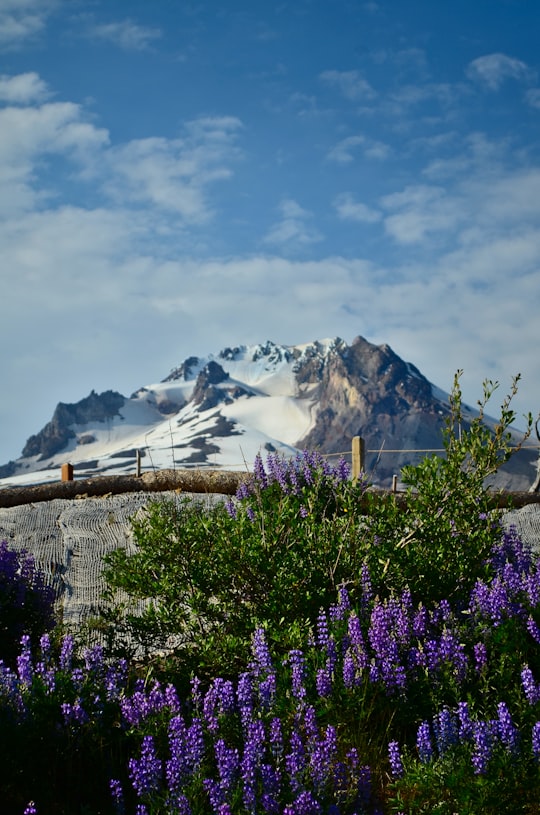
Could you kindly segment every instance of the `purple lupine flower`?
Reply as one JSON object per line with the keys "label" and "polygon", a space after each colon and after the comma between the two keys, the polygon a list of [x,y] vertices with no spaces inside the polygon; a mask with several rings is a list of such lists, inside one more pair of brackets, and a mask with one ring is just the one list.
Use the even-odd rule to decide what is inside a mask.
{"label": "purple lupine flower", "polygon": [[257,669],[262,669],[266,671],[273,671],[273,664],[266,638],[266,633],[263,627],[258,627],[253,635],[252,646],[252,651],[254,659],[254,663],[250,667]]}
{"label": "purple lupine flower", "polygon": [[183,717],[179,714],[171,718],[168,727],[169,748],[170,756],[166,763],[166,775],[169,792],[173,793],[178,792],[183,781],[188,774],[191,768],[191,762],[187,747],[187,739],[186,726]]}
{"label": "purple lupine flower", "polygon": [[454,716],[448,708],[444,708],[433,718],[433,727],[439,755],[443,756],[449,748],[458,742],[459,738],[459,731],[458,724]]}
{"label": "purple lupine flower", "polygon": [[291,666],[292,675],[291,679],[292,683],[292,693],[295,698],[302,701],[306,695],[306,690],[304,682],[306,676],[305,659],[302,651],[298,649],[292,649],[289,653],[288,661]]}
{"label": "purple lupine flower", "polygon": [[127,681],[128,669],[128,662],[124,659],[119,659],[108,667],[105,675],[104,682],[106,693],[106,697],[108,701],[118,700],[122,691],[125,687]]}
{"label": "purple lupine flower", "polygon": [[207,727],[210,732],[216,732],[219,728],[218,715],[225,714],[234,712],[236,708],[236,703],[233,683],[229,680],[217,677],[212,683],[204,697],[203,706],[203,711]]}
{"label": "purple lupine flower", "polygon": [[215,754],[220,783],[221,788],[226,795],[231,792],[238,775],[240,762],[239,752],[237,748],[229,748],[223,739],[219,739],[215,745]]}
{"label": "purple lupine flower", "polygon": [[162,766],[161,760],[157,757],[155,749],[154,740],[152,736],[148,735],[142,738],[141,754],[139,759],[130,759],[128,765],[130,778],[134,789],[140,798],[158,790],[160,785]]}
{"label": "purple lupine flower", "polygon": [[273,704],[276,694],[276,674],[273,672],[267,675],[265,679],[260,682],[258,688],[260,706],[265,710],[269,710]]}
{"label": "purple lupine flower", "polygon": [[110,779],[109,786],[114,803],[115,809],[117,815],[123,815],[125,809],[124,802],[124,798],[122,786],[120,781],[116,779]]}
{"label": "purple lupine flower", "polygon": [[199,711],[202,705],[203,699],[201,691],[201,681],[198,677],[194,676],[191,680],[190,684],[191,688],[191,699],[194,706],[195,710]]}
{"label": "purple lupine flower", "polygon": [[459,724],[458,734],[461,741],[467,741],[473,737],[473,724],[470,717],[468,702],[459,702],[457,708],[457,712]]}
{"label": "purple lupine flower", "polygon": [[138,727],[142,721],[146,719],[151,715],[160,711],[165,707],[165,697],[158,682],[154,683],[153,687],[148,694],[144,688],[144,683],[137,682],[133,693],[131,697],[122,697],[120,700],[121,713],[127,724],[133,727]]}
{"label": "purple lupine flower", "polygon": [[368,564],[364,561],[361,568],[361,586],[362,606],[366,608],[373,599],[373,593],[372,582]]}
{"label": "purple lupine flower", "polygon": [[83,653],[86,669],[88,671],[92,671],[100,674],[103,669],[103,660],[104,658],[103,649],[100,645],[96,645],[85,649]]}
{"label": "purple lupine flower", "polygon": [[354,612],[350,614],[348,621],[348,634],[350,642],[350,652],[358,669],[362,670],[368,666],[368,657],[360,621],[357,615]]}
{"label": "purple lupine flower", "polygon": [[259,485],[262,489],[266,488],[268,485],[268,481],[262,458],[259,452],[255,457],[253,470],[254,478],[258,481]]}
{"label": "purple lupine flower", "polygon": [[30,643],[30,637],[27,635],[23,635],[21,639],[21,652],[17,658],[17,668],[20,682],[22,686],[30,687],[33,679],[33,664]]}
{"label": "purple lupine flower", "polygon": [[238,707],[240,711],[241,720],[244,727],[248,727],[247,726],[252,717],[253,707],[253,686],[251,674],[249,672],[245,672],[240,675],[238,680],[236,693],[237,697]]}
{"label": "purple lupine flower", "polygon": [[540,701],[540,685],[535,682],[533,674],[528,665],[525,665],[521,672],[522,687],[529,704],[533,705]]}
{"label": "purple lupine flower", "polygon": [[431,732],[429,723],[425,721],[421,723],[418,729],[417,736],[417,747],[419,758],[422,763],[428,763],[432,760],[434,753],[431,738]]}
{"label": "purple lupine flower", "polygon": [[505,702],[500,702],[497,707],[498,717],[498,733],[500,740],[508,752],[514,754],[517,752],[519,745],[519,732],[513,721],[507,706]]}
{"label": "purple lupine flower", "polygon": [[327,615],[325,611],[321,609],[318,614],[316,628],[316,644],[325,654],[330,638]]}
{"label": "purple lupine flower", "polygon": [[202,723],[199,718],[194,718],[187,730],[186,739],[186,747],[190,760],[193,774],[197,771],[201,764],[204,756],[205,747],[204,742],[204,735]]}
{"label": "purple lupine flower", "polygon": [[277,815],[279,812],[279,801],[281,786],[281,774],[279,770],[271,765],[263,762],[260,766],[260,773],[262,789],[260,799],[263,811],[272,815]]}
{"label": "purple lupine flower", "polygon": [[283,754],[284,743],[283,745],[283,735],[281,722],[278,717],[274,717],[270,722],[269,729],[269,742],[272,755],[273,755],[278,762]]}
{"label": "purple lupine flower", "polygon": [[349,480],[351,474],[351,470],[350,466],[344,457],[340,457],[336,466],[335,471],[335,475],[338,482],[345,482]]}
{"label": "purple lupine flower", "polygon": [[478,673],[482,673],[487,664],[487,650],[486,646],[484,642],[479,642],[474,645],[473,652],[474,654],[475,668]]}
{"label": "purple lupine flower", "polygon": [[241,764],[241,773],[243,785],[243,803],[248,812],[255,813],[256,807],[256,785],[257,771],[264,754],[264,746],[265,736],[264,727],[262,721],[257,720],[249,722]]}
{"label": "purple lupine flower", "polygon": [[61,648],[59,661],[60,667],[63,671],[70,671],[72,663],[73,651],[74,643],[72,635],[66,635],[63,639]]}
{"label": "purple lupine flower", "polygon": [[238,519],[237,518],[237,509],[235,504],[232,499],[228,499],[225,503],[225,508],[230,517],[234,520]]}
{"label": "purple lupine flower", "polygon": [[295,791],[300,791],[302,788],[302,780],[306,766],[306,761],[305,748],[301,737],[297,730],[293,729],[290,738],[290,748],[285,757],[285,762],[291,787]]}
{"label": "purple lupine flower", "polygon": [[332,692],[332,675],[326,666],[317,670],[316,677],[316,687],[317,693],[320,698],[326,698],[330,696]]}
{"label": "purple lupine flower", "polygon": [[219,783],[212,779],[207,778],[203,780],[203,786],[208,796],[213,812],[217,815],[221,812],[221,807],[225,804],[224,797],[224,793]]}
{"label": "purple lupine flower", "polygon": [[321,790],[330,781],[332,767],[336,759],[337,749],[337,735],[336,730],[332,725],[327,725],[323,739],[316,739],[314,745],[310,748],[309,765],[311,778],[317,790]]}
{"label": "purple lupine flower", "polygon": [[180,702],[177,691],[174,685],[168,683],[165,689],[164,696],[164,702],[166,707],[174,714],[178,713],[181,708]]}
{"label": "purple lupine flower", "polygon": [[392,776],[397,779],[403,776],[404,770],[402,762],[401,753],[398,742],[394,740],[389,742],[388,747],[388,754]]}
{"label": "purple lupine flower", "polygon": [[540,645],[540,629],[538,625],[532,616],[533,615],[529,615],[527,619],[527,623],[526,624],[527,630],[536,643]]}
{"label": "purple lupine flower", "polygon": [[532,751],[535,758],[540,763],[540,721],[538,721],[533,725],[532,732]]}
{"label": "purple lupine flower", "polygon": [[[303,721],[304,731],[307,738],[308,742],[314,743],[317,739],[319,735],[319,728],[317,722],[317,718],[315,709],[313,705],[308,705],[303,712]],[[298,715],[298,720],[301,718]]]}
{"label": "purple lupine flower", "polygon": [[416,638],[424,637],[427,631],[428,615],[427,609],[423,606],[416,610],[413,615],[412,629],[412,633]]}
{"label": "purple lupine flower", "polygon": [[350,689],[354,687],[357,680],[355,661],[349,652],[345,656],[343,662],[343,682],[346,688]]}
{"label": "purple lupine flower", "polygon": [[188,797],[183,792],[178,792],[168,795],[166,804],[167,802],[168,811],[174,812],[177,815],[191,815],[191,809]]}
{"label": "purple lupine flower", "polygon": [[81,699],[77,698],[73,704],[69,703],[61,703],[61,709],[64,719],[65,724],[69,726],[73,724],[83,725],[89,721],[89,715],[83,708]]}
{"label": "purple lupine flower", "polygon": [[310,791],[302,791],[297,797],[293,803],[292,812],[296,815],[319,815],[322,811],[321,805]]}
{"label": "purple lupine flower", "polygon": [[485,774],[489,760],[492,754],[493,742],[492,727],[490,722],[481,721],[473,722],[473,736],[474,748],[472,758],[474,773],[478,775]]}

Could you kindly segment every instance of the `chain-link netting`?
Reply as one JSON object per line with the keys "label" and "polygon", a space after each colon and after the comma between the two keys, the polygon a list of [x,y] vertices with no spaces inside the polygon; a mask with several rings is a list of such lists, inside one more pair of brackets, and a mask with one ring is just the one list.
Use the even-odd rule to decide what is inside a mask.
{"label": "chain-link netting", "polygon": [[[83,500],[65,500],[59,499],[11,508],[0,508],[0,540],[5,539],[10,547],[18,551],[26,549],[34,556],[37,567],[42,570],[55,590],[58,608],[65,623],[76,625],[95,615],[102,602],[102,595],[105,587],[102,574],[102,557],[119,546],[134,551],[134,542],[129,519],[141,512],[149,502],[165,498],[179,501],[184,494],[166,493],[135,493],[99,498],[87,498]],[[514,525],[523,541],[540,550],[540,504],[534,504],[502,515],[505,526]],[[193,497],[204,501],[219,500],[220,496],[198,495]]]}

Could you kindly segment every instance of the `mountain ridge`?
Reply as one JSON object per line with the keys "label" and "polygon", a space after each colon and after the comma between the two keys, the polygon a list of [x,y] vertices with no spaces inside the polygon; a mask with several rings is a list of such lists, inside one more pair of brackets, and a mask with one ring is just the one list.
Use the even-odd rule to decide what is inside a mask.
{"label": "mountain ridge", "polygon": [[[441,448],[444,420],[449,414],[448,395],[430,383],[412,363],[403,361],[387,344],[375,345],[358,335],[349,345],[338,337],[289,346],[271,342],[230,347],[204,357],[190,356],[157,383],[140,387],[129,398],[113,390],[85,397],[75,404],[58,403],[50,422],[26,441],[20,458],[0,467],[0,487],[58,479],[59,466],[68,461],[74,465],[76,477],[133,473],[137,451],[143,456],[143,468],[200,467],[249,469],[257,453],[277,452],[287,456],[307,447],[331,456],[348,452],[353,436],[362,435],[370,452],[365,466],[375,482],[385,487],[404,464],[420,460],[406,451]],[[534,464],[522,458],[522,464],[502,478],[501,487],[525,490],[531,482]]]}

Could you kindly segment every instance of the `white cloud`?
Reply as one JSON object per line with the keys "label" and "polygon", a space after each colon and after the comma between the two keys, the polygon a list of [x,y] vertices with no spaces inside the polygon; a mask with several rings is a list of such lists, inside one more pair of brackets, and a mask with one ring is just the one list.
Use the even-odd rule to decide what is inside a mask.
{"label": "white cloud", "polygon": [[[20,210],[27,210],[47,198],[51,190],[38,183],[39,173],[46,165],[47,156],[56,156],[84,161],[87,152],[93,153],[108,143],[108,134],[106,130],[97,128],[85,121],[81,106],[67,102],[57,102],[34,107],[20,107],[8,106],[0,110],[0,212],[15,217]],[[34,80],[25,87],[40,88],[39,80]],[[17,92],[21,93],[25,83],[21,83]]]}
{"label": "white cloud", "polygon": [[137,50],[139,51],[148,49],[151,44],[162,36],[161,29],[141,26],[129,19],[102,24],[95,24],[90,27],[89,31],[89,35],[98,39],[110,42],[126,50]]}
{"label": "white cloud", "polygon": [[34,72],[25,73],[13,76],[5,75],[0,75],[0,102],[5,102],[9,104],[17,104],[26,105],[32,103],[43,101],[50,96],[50,92],[46,83]]}
{"label": "white cloud", "polygon": [[[206,191],[212,183],[231,177],[231,164],[241,155],[235,143],[242,123],[234,117],[202,117],[186,124],[182,139],[169,139],[158,137],[135,140],[120,145],[110,145],[109,131],[97,127],[88,120],[82,107],[70,102],[49,102],[25,107],[10,105],[0,109],[0,212],[10,215],[42,205],[53,192],[51,180],[47,185],[41,181],[50,157],[72,162],[70,172],[77,172],[78,180],[94,184],[94,190],[104,191],[116,206],[126,207],[146,205],[157,210],[172,213],[192,223],[201,223],[210,217],[212,210],[206,198]],[[38,97],[46,92],[46,86],[36,74],[0,79],[0,96],[20,99]]]}
{"label": "white cloud", "polygon": [[398,243],[405,244],[419,243],[435,233],[447,233],[457,227],[464,215],[459,201],[447,195],[444,189],[440,187],[425,185],[408,186],[404,191],[384,196],[381,200],[382,206],[392,214],[387,215],[384,220],[385,229]]}
{"label": "white cloud", "polygon": [[368,81],[362,77],[357,70],[348,71],[328,70],[321,73],[319,78],[323,83],[332,87],[337,87],[344,97],[352,101],[356,101],[370,99],[377,95]]}
{"label": "white cloud", "polygon": [[510,79],[520,80],[523,79],[528,79],[532,76],[532,72],[525,62],[498,52],[482,56],[470,62],[467,68],[466,73],[469,79],[480,82],[492,91],[498,90],[505,80]]}
{"label": "white cloud", "polygon": [[344,164],[354,161],[354,151],[359,148],[362,148],[362,152],[366,157],[381,160],[386,159],[390,153],[390,147],[382,142],[369,139],[362,135],[357,135],[344,138],[334,146],[327,154],[328,159],[337,163]]}
{"label": "white cloud", "polygon": [[278,245],[292,249],[322,241],[323,237],[317,230],[309,225],[308,221],[312,217],[312,213],[304,209],[295,201],[291,199],[285,199],[280,203],[281,219],[273,225],[264,238],[265,243]]}
{"label": "white cloud", "polygon": [[0,44],[5,48],[17,48],[25,41],[40,33],[44,29],[47,18],[57,5],[57,0],[0,0]]}
{"label": "white cloud", "polygon": [[375,223],[381,220],[382,216],[381,212],[368,206],[361,202],[355,201],[351,193],[346,192],[341,194],[335,198],[333,203],[338,215],[341,219],[360,223]]}
{"label": "white cloud", "polygon": [[242,122],[233,117],[205,117],[187,123],[185,139],[168,139],[157,137],[136,140],[110,149],[104,159],[109,177],[105,181],[105,189],[114,200],[121,203],[143,203],[174,213],[193,223],[199,223],[208,219],[212,213],[205,196],[205,189],[212,183],[229,178],[231,174],[230,163],[239,157],[240,153],[235,143]]}

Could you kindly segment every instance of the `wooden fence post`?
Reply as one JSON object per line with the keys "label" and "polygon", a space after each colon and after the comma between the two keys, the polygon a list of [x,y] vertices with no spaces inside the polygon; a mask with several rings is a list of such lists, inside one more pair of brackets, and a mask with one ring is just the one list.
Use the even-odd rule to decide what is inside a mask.
{"label": "wooden fence post", "polygon": [[352,440],[352,474],[353,480],[357,480],[365,468],[365,446],[364,439],[359,436],[354,436]]}
{"label": "wooden fence post", "polygon": [[66,481],[73,481],[73,465],[69,463],[64,463],[61,467],[61,481],[65,482]]}
{"label": "wooden fence post", "polygon": [[139,449],[137,449],[136,452],[136,477],[140,477],[141,475],[141,453]]}

